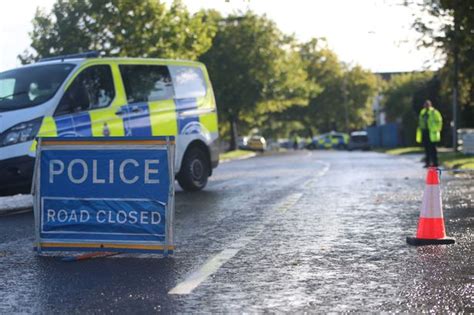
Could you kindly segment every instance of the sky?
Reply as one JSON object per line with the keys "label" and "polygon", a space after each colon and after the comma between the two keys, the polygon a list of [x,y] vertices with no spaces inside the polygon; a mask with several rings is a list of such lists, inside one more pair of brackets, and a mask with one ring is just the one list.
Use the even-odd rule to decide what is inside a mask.
{"label": "sky", "polygon": [[[294,35],[302,42],[314,37],[325,37],[329,47],[336,52],[341,60],[352,65],[358,64],[374,72],[417,71],[427,69],[436,69],[441,65],[434,61],[434,51],[430,49],[418,49],[416,41],[420,34],[410,28],[413,18],[414,9],[399,5],[400,0],[290,0],[183,0],[190,11],[194,12],[200,9],[216,9],[225,15],[231,13],[250,9],[259,14],[265,14],[274,21],[283,32]],[[0,72],[21,65],[16,56],[29,47],[30,41],[28,34],[32,29],[31,23],[37,7],[50,11],[55,0],[16,0],[5,1],[0,12]],[[169,3],[173,0],[164,0]]]}

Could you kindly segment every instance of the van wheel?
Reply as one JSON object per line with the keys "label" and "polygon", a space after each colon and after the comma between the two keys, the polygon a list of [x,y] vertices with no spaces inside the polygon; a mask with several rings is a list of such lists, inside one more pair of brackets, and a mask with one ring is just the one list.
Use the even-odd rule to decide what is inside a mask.
{"label": "van wheel", "polygon": [[189,149],[186,153],[184,157],[182,162],[181,169],[177,177],[178,182],[181,187],[187,191],[198,191],[202,189],[206,186],[208,180],[209,174],[209,167],[210,163],[206,153],[200,148],[195,147]]}

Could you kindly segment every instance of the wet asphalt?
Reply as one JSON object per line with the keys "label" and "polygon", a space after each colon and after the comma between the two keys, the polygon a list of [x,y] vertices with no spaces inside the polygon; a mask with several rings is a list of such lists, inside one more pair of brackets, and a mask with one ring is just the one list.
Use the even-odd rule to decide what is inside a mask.
{"label": "wet asphalt", "polygon": [[[172,258],[124,255],[71,263],[65,263],[53,257],[37,257],[32,250],[34,221],[32,213],[0,217],[0,313],[167,313],[292,312],[365,311],[442,312],[474,312],[474,177],[468,174],[456,175],[442,173],[441,184],[447,235],[456,238],[456,245],[413,247],[406,245],[405,238],[416,233],[425,175],[418,157],[394,157],[372,152],[298,151],[225,163],[219,166],[205,191],[194,193],[177,192],[176,201],[175,236],[176,252]],[[167,294],[172,288],[211,265],[215,267],[189,294],[175,295]]]}

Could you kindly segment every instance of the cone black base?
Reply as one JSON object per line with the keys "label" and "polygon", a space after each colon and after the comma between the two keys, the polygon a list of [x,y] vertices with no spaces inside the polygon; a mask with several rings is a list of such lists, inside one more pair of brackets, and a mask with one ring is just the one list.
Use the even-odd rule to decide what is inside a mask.
{"label": "cone black base", "polygon": [[435,239],[425,239],[413,237],[407,237],[406,242],[410,245],[416,246],[433,245],[446,245],[453,244],[455,243],[455,239],[451,238]]}

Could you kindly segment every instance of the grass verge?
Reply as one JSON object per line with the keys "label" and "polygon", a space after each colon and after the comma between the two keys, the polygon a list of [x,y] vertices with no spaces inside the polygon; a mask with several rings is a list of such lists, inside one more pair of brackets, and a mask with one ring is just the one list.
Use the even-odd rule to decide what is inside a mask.
{"label": "grass verge", "polygon": [[441,164],[448,168],[453,169],[474,169],[474,156],[469,156],[459,152],[443,152],[439,154],[439,160]]}
{"label": "grass verge", "polygon": [[[438,156],[440,164],[441,164],[447,168],[454,169],[474,169],[474,156],[469,156],[464,154],[460,152],[450,152],[442,149],[438,151]],[[387,149],[389,150],[378,151],[385,153],[393,155],[401,155],[419,153],[423,153],[424,149],[421,147],[404,147],[406,148]]]}
{"label": "grass verge", "polygon": [[233,150],[235,151],[224,152],[226,153],[221,153],[219,157],[220,161],[223,161],[236,159],[244,157],[249,156],[255,155],[255,152],[247,150]]}
{"label": "grass verge", "polygon": [[385,153],[393,155],[403,155],[408,154],[423,153],[424,151],[425,150],[421,147],[403,147],[405,148],[401,148],[389,149],[384,152]]}

